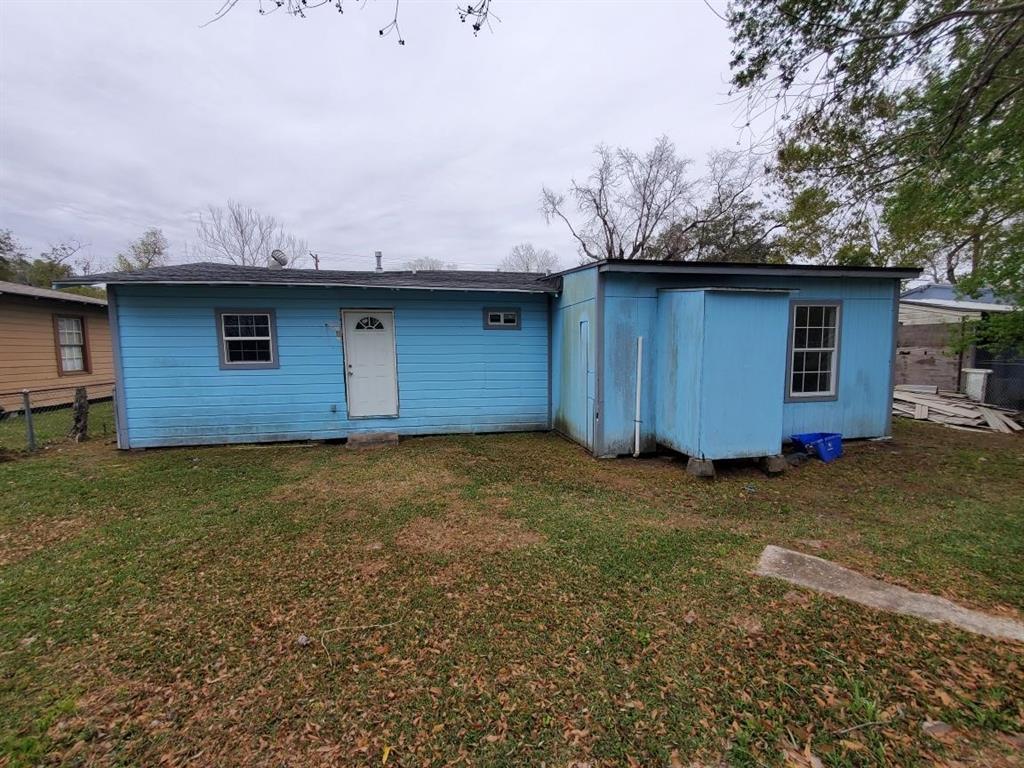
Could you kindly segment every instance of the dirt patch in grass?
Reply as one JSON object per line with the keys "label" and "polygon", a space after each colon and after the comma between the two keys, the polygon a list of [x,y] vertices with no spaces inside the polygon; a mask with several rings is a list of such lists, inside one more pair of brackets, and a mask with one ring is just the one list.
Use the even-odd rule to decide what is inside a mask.
{"label": "dirt patch in grass", "polygon": [[351,517],[357,517],[369,507],[393,507],[406,502],[452,495],[450,491],[461,483],[453,473],[437,466],[425,466],[419,467],[413,466],[395,470],[369,472],[360,466],[358,472],[352,472],[341,466],[317,470],[297,481],[280,486],[268,497],[273,502],[312,504],[332,507]]}
{"label": "dirt patch in grass", "polygon": [[639,519],[638,524],[642,527],[662,531],[689,530],[711,527],[708,519],[697,514],[688,512],[673,512],[661,517],[648,517]]}
{"label": "dirt patch in grass", "polygon": [[379,559],[368,560],[357,564],[355,567],[357,573],[362,579],[371,580],[375,579],[389,567],[389,561],[384,557]]}
{"label": "dirt patch in grass", "polygon": [[69,539],[86,527],[85,519],[78,517],[60,519],[36,518],[0,532],[0,567],[13,564],[34,553]]}
{"label": "dirt patch in grass", "polygon": [[448,554],[467,552],[487,554],[533,546],[545,542],[545,536],[528,529],[519,521],[488,513],[476,514],[458,511],[439,518],[425,517],[415,518],[401,530],[396,538],[398,546],[408,551],[419,554]]}

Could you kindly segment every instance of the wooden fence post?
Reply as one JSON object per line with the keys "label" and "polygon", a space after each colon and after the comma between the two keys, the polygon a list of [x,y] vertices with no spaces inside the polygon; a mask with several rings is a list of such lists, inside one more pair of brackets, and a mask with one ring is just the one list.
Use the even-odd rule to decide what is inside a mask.
{"label": "wooden fence post", "polygon": [[73,423],[71,431],[71,437],[76,442],[81,442],[87,438],[88,424],[88,416],[89,404],[87,395],[87,391],[85,387],[78,387],[75,392],[73,407]]}

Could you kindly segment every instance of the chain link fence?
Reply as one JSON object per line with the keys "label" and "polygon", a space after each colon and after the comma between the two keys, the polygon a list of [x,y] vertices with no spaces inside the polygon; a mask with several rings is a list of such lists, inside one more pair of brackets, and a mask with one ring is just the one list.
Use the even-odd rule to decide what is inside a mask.
{"label": "chain link fence", "polygon": [[993,371],[988,377],[985,401],[990,403],[1015,410],[1024,411],[1024,354],[995,356],[985,350],[978,349],[975,356],[974,367]]}
{"label": "chain link fence", "polygon": [[114,382],[100,382],[81,386],[0,392],[0,453],[30,452],[61,442],[91,438],[111,437],[115,435]]}

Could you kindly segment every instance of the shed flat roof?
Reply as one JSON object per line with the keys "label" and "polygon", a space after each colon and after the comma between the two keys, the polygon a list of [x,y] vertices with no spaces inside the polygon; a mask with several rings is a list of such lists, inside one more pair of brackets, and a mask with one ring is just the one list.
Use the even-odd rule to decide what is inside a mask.
{"label": "shed flat roof", "polygon": [[778,264],[722,262],[677,262],[609,259],[599,261],[562,272],[561,274],[594,267],[607,272],[659,273],[709,275],[756,275],[851,277],[879,277],[905,279],[917,278],[921,273],[920,269],[908,267],[864,267],[833,265]]}
{"label": "shed flat roof", "polygon": [[132,272],[110,272],[59,280],[54,285],[128,284],[206,284],[312,286],[507,292],[556,293],[558,280],[547,275],[532,273],[448,270],[438,271],[351,271],[296,269],[274,269],[217,263],[196,263],[158,267]]}
{"label": "shed flat roof", "polygon": [[36,299],[44,299],[100,306],[106,306],[107,302],[103,299],[43,288],[4,281],[0,281],[0,294],[7,294],[24,296]]}

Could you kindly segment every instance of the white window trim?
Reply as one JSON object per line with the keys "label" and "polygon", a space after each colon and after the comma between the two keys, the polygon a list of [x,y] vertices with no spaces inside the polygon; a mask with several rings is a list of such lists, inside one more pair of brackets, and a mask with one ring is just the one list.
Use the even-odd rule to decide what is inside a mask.
{"label": "white window trim", "polygon": [[[219,361],[221,370],[246,370],[279,368],[276,327],[276,315],[273,309],[244,309],[215,309],[219,347]],[[261,336],[227,336],[224,317],[233,315],[250,316],[267,316],[269,334]],[[228,342],[238,340],[261,341],[268,341],[270,350],[270,361],[229,361]]]}
{"label": "white window trim", "polygon": [[[834,401],[838,399],[838,390],[842,317],[842,300],[795,300],[790,302],[785,392],[786,392],[786,402],[811,402]],[[796,314],[798,306],[810,308],[826,307],[835,309],[835,333],[834,342],[831,347],[805,347],[797,348],[795,344],[796,326]],[[831,364],[830,387],[828,391],[800,392],[793,392],[793,368],[794,360],[796,352],[831,352]]]}
{"label": "white window trim", "polygon": [[[56,314],[54,318],[54,329],[58,370],[58,375],[63,376],[67,375],[71,376],[91,373],[88,344],[86,320],[84,315]],[[65,342],[62,336],[66,332],[61,327],[61,321],[74,321],[77,325],[77,330],[71,332],[78,335],[80,341],[75,343]],[[64,355],[65,349],[73,349],[78,350],[78,361],[81,367],[75,368],[66,368]]]}

